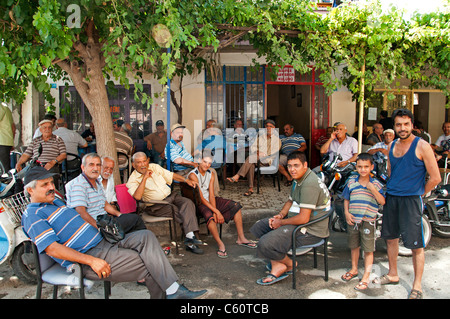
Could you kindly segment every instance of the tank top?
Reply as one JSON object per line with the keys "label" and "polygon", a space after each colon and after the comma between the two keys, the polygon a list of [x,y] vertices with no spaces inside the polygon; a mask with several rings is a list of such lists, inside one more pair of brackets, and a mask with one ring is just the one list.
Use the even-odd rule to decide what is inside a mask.
{"label": "tank top", "polygon": [[418,159],[415,153],[420,137],[415,137],[414,141],[412,142],[408,151],[401,157],[395,157],[393,154],[394,147],[398,139],[393,141],[389,154],[389,158],[391,169],[390,177],[387,183],[387,193],[396,196],[408,196],[421,195],[424,193],[425,187],[426,168],[424,162]]}
{"label": "tank top", "polygon": [[202,175],[201,174],[197,168],[193,170],[192,169],[191,173],[195,174],[197,177],[200,189],[204,198],[208,201],[209,201],[209,186],[211,178],[211,171],[209,170],[207,170],[204,176]]}

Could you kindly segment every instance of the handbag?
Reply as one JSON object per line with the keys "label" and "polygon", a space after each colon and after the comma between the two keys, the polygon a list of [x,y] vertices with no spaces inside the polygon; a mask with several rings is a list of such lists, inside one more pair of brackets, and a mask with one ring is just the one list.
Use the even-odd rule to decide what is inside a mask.
{"label": "handbag", "polygon": [[97,226],[105,240],[112,244],[114,244],[123,239],[125,235],[125,233],[121,226],[114,217],[108,214],[104,214],[97,217]]}

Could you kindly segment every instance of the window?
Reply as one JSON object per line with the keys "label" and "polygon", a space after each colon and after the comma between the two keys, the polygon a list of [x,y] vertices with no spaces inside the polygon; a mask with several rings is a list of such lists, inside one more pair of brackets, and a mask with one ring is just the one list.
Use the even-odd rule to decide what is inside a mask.
{"label": "window", "polygon": [[205,121],[212,119],[216,120],[223,128],[232,127],[236,119],[242,119],[244,123],[244,129],[251,127],[258,128],[263,127],[264,115],[264,81],[265,73],[264,67],[236,66],[224,66],[213,76],[209,70],[206,71],[205,89],[206,93],[206,116]]}
{"label": "window", "polygon": [[[111,119],[123,119],[126,123],[130,123],[133,127],[132,134],[134,134],[133,139],[137,139],[141,135],[147,135],[152,132],[151,109],[147,109],[147,105],[134,101],[134,86],[130,86],[129,91],[122,86],[116,86],[108,91],[108,96],[111,114]],[[66,93],[64,92],[65,86],[60,86],[60,112],[68,124],[68,128],[81,133],[87,128],[92,120],[91,116],[80,96],[74,87],[71,85]],[[144,92],[151,96],[151,85],[144,85]]]}

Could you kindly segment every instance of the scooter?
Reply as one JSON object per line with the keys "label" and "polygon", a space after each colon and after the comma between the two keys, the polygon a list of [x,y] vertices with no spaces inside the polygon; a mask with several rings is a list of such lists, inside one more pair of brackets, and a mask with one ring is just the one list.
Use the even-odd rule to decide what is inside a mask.
{"label": "scooter", "polygon": [[23,191],[12,195],[8,196],[13,188],[16,184],[16,177],[14,173],[15,169],[1,175],[0,183],[3,190],[0,194],[0,265],[8,261],[15,273],[21,280],[32,283],[36,282],[35,262],[32,252],[32,246],[30,240],[25,234],[21,226],[21,217],[29,202],[29,198],[25,195]]}
{"label": "scooter", "polygon": [[8,261],[15,273],[21,280],[31,283],[36,283],[35,259],[33,255],[32,245],[30,240],[23,230],[21,223],[22,215],[30,201],[29,197],[24,193],[23,186],[23,179],[28,171],[33,167],[41,164],[37,159],[42,152],[42,145],[39,149],[38,155],[34,158],[18,173],[14,168],[6,173],[0,162],[0,265]]}

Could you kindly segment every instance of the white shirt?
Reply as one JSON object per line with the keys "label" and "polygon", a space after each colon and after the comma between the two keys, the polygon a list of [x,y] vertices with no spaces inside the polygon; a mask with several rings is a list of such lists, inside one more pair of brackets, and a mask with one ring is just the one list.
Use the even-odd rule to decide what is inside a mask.
{"label": "white shirt", "polygon": [[112,175],[108,178],[108,180],[106,190],[104,187],[102,182],[103,180],[102,176],[100,175],[98,179],[101,186],[103,187],[105,196],[106,196],[106,201],[109,203],[113,202],[117,202],[116,194],[115,192],[115,188],[114,179]]}

